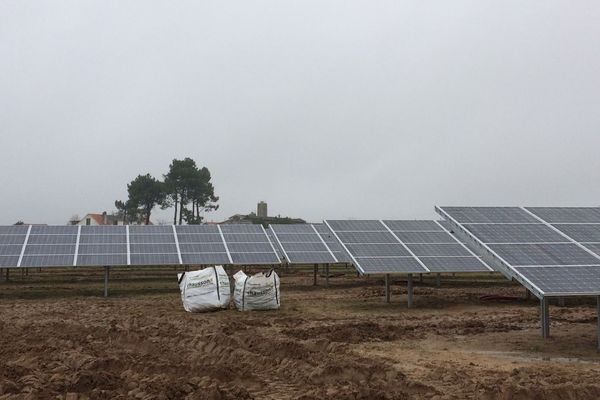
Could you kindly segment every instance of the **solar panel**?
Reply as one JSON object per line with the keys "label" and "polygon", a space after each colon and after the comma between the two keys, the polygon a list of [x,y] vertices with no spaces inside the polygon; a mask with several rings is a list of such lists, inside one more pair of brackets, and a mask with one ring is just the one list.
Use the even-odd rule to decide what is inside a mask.
{"label": "solar panel", "polygon": [[600,256],[600,243],[583,243],[583,246],[591,251],[597,255]]}
{"label": "solar panel", "polygon": [[555,224],[554,227],[573,239],[580,242],[600,242],[600,224]]}
{"label": "solar panel", "polygon": [[[262,225],[256,224],[225,224],[219,226],[221,230],[226,244],[229,250],[231,258],[233,264],[247,264],[260,265],[279,264],[280,260],[273,246],[272,246]],[[237,245],[247,244],[242,248]]]}
{"label": "solar panel", "polygon": [[404,273],[422,273],[427,271],[419,262],[418,260],[412,257],[354,257],[357,262],[363,269],[367,273],[373,274]]}
{"label": "solar panel", "polygon": [[334,255],[338,262],[345,263],[352,263],[352,260],[335,236],[328,227],[324,224],[313,224],[319,235],[323,240]]}
{"label": "solar panel", "polygon": [[324,221],[351,257],[355,266],[363,273],[367,274],[386,273],[422,273],[428,271],[418,259],[414,257],[411,253],[381,221],[371,220],[355,220],[347,221],[337,220],[329,221]]}
{"label": "solar panel", "polygon": [[600,222],[600,208],[578,208],[536,207],[531,208],[509,207],[435,207],[439,213],[457,225],[476,240],[484,251],[488,251],[495,257],[505,274],[518,280],[540,296],[588,293],[592,295],[600,292],[600,282],[597,277],[600,273],[600,254],[594,254],[598,249],[595,242],[600,240],[600,225],[596,226],[591,223]]}
{"label": "solar panel", "polygon": [[433,232],[443,232],[443,230],[435,221],[427,220],[385,220],[383,221],[393,232],[422,232],[426,231]]}
{"label": "solar panel", "polygon": [[547,296],[576,295],[600,295],[600,264],[593,266],[546,267],[518,267],[514,269],[527,280],[533,283]]}
{"label": "solar panel", "polygon": [[375,220],[330,220],[325,222],[332,230],[336,232],[351,231],[357,232],[372,231],[387,231],[379,221]]}
{"label": "solar panel", "polygon": [[451,215],[453,219],[460,223],[538,223],[539,221],[534,217],[530,215],[525,211],[518,207],[442,207],[446,212]]}
{"label": "solar panel", "polygon": [[411,232],[393,231],[399,239],[406,244],[415,243],[456,243],[456,240],[450,235],[446,232]]}
{"label": "solar panel", "polygon": [[397,242],[398,243],[387,243],[383,244],[375,243],[361,243],[357,244],[353,243],[347,243],[346,247],[351,254],[356,257],[386,257],[390,256],[403,257],[412,257],[411,253],[401,243]]}
{"label": "solar panel", "polygon": [[126,226],[82,226],[80,231],[78,253],[76,261],[77,266],[105,266],[128,265],[128,259],[127,230]]}
{"label": "solar panel", "polygon": [[531,212],[539,217],[543,220],[551,224],[556,223],[600,223],[600,208],[592,207],[526,207],[525,209]]}
{"label": "solar panel", "polygon": [[398,239],[432,272],[483,272],[492,270],[485,263],[453,235],[441,224],[436,221],[422,220],[404,221],[384,220],[384,224],[390,228]]}
{"label": "solar panel", "polygon": [[587,252],[577,245],[572,243],[564,243],[562,244],[490,244],[489,247],[503,259],[510,264],[514,266],[557,265],[591,265],[598,264],[600,260]]}
{"label": "solar panel", "polygon": [[15,267],[18,265],[23,246],[27,237],[27,233],[29,230],[29,226],[4,226],[0,228],[0,267]]}
{"label": "solar panel", "polygon": [[20,265],[22,267],[57,266],[75,266],[75,254],[79,229],[77,226],[32,226],[24,250]]}
{"label": "solar panel", "polygon": [[473,224],[475,225],[465,224],[464,227],[487,243],[567,243],[570,241],[558,233],[551,228],[541,224]]}
{"label": "solar panel", "polygon": [[220,230],[219,226],[213,225],[181,225],[175,227],[182,264],[198,264],[202,265],[219,264],[229,264],[231,261]]}
{"label": "solar panel", "polygon": [[280,258],[262,226],[258,225],[230,225],[222,227],[213,225],[165,226],[0,226],[0,266],[5,267],[96,266],[145,265],[214,264],[278,264]]}
{"label": "solar panel", "polygon": [[419,258],[423,263],[432,272],[440,273],[447,272],[488,272],[492,270],[478,257],[469,256],[463,257],[443,257],[435,256],[437,257],[420,256]]}
{"label": "solar panel", "polygon": [[270,226],[272,233],[279,244],[285,257],[290,264],[323,263],[336,263],[337,260],[317,231],[311,224],[276,224]]}
{"label": "solar panel", "polygon": [[452,243],[434,244],[422,243],[420,244],[407,244],[407,246],[416,256],[421,257],[457,257],[459,256],[468,257],[472,256],[471,252],[459,243]]}
{"label": "solar panel", "polygon": [[181,264],[174,233],[173,226],[129,226],[129,232],[130,254],[130,265],[165,265]]}

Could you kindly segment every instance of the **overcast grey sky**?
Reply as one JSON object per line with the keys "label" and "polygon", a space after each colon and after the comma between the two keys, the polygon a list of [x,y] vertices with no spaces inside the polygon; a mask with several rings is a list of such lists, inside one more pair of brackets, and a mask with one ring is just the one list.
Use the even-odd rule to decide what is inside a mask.
{"label": "overcast grey sky", "polygon": [[[164,174],[173,158],[191,157],[211,170],[221,208],[207,217],[216,220],[253,210],[260,199],[268,202],[270,213],[301,217],[315,222],[327,218],[433,218],[433,205],[600,205],[600,3],[596,1],[309,1],[12,1],[0,0],[0,224],[26,222],[64,224],[71,215],[112,210],[114,200],[126,198],[126,184],[139,173]],[[171,213],[159,212],[154,219],[169,219]]]}

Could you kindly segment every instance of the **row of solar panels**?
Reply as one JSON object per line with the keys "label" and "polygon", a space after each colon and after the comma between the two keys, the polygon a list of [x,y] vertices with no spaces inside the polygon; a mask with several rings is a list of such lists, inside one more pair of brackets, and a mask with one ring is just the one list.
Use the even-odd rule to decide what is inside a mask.
{"label": "row of solar panels", "polygon": [[600,295],[600,208],[453,207],[436,207],[437,211],[446,221],[328,220],[323,224],[273,225],[266,230],[260,225],[143,226],[78,227],[74,226],[0,226],[0,267],[157,265],[238,264],[244,265],[277,264],[284,258],[289,264],[321,263],[352,263],[363,274],[486,271],[492,267],[521,282],[539,296],[578,295]]}
{"label": "row of solar panels", "polygon": [[86,266],[209,264],[278,264],[280,260],[262,225],[196,225],[193,226],[0,226],[0,266],[9,267]]}
{"label": "row of solar panels", "polygon": [[[279,264],[284,258],[290,264],[327,263],[352,263],[363,273],[489,271],[488,267],[461,244],[438,223],[433,221],[386,221],[394,230],[387,232],[382,221],[328,221],[324,224],[272,225],[266,229],[259,225],[141,226],[0,226],[0,266],[5,267],[160,265],[236,264],[241,265]],[[368,227],[364,232],[357,228],[351,228],[355,225]],[[339,231],[331,230],[330,225]]]}

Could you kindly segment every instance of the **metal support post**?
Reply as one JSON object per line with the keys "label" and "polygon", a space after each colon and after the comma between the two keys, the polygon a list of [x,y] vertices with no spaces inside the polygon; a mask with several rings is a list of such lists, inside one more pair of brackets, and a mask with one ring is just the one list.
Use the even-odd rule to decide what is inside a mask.
{"label": "metal support post", "polygon": [[597,312],[598,316],[597,327],[598,345],[597,343],[598,350],[600,350],[600,296],[597,296]]}
{"label": "metal support post", "polygon": [[326,287],[329,287],[329,275],[330,277],[329,268],[329,264],[325,264],[326,274]]}
{"label": "metal support post", "polygon": [[525,298],[526,300],[530,300],[531,296],[531,292],[526,288],[525,289]]}
{"label": "metal support post", "polygon": [[109,266],[105,266],[104,269],[105,269],[104,274],[104,297],[108,297],[108,289],[109,271],[110,267]]}
{"label": "metal support post", "polygon": [[542,337],[546,339],[550,337],[550,330],[549,311],[548,298],[544,297],[540,300],[541,314],[541,323]]}
{"label": "metal support post", "polygon": [[316,286],[317,286],[317,280],[318,268],[318,264],[314,264],[314,280],[313,285]]}
{"label": "metal support post", "polygon": [[559,297],[558,300],[558,306],[563,307],[565,307],[565,298],[563,297]]}
{"label": "metal support post", "polygon": [[407,299],[408,308],[411,308],[413,304],[413,278],[412,274],[408,274],[407,281]]}
{"label": "metal support post", "polygon": [[423,275],[421,272],[419,275],[419,280],[421,284],[423,281]]}
{"label": "metal support post", "polygon": [[5,281],[8,282],[9,282],[9,274],[10,268],[6,268],[6,276]]}
{"label": "metal support post", "polygon": [[442,274],[438,273],[436,275],[436,286],[439,287],[441,286],[441,275]]}
{"label": "metal support post", "polygon": [[390,280],[390,276],[391,275],[387,274],[385,276],[385,299],[386,303],[390,303],[391,299]]}

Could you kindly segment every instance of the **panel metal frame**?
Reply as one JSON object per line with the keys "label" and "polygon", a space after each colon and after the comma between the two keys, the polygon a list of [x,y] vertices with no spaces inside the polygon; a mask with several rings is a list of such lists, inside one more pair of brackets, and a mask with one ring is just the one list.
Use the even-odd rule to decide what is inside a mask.
{"label": "panel metal frame", "polygon": [[220,225],[217,225],[218,230],[225,248],[230,264],[233,264],[233,262],[231,254],[229,250],[228,245],[226,241]]}
{"label": "panel metal frame", "polygon": [[32,229],[32,225],[29,225],[22,247],[20,255],[17,263],[17,267],[20,267],[25,253],[25,251],[29,238]]}
{"label": "panel metal frame", "polygon": [[180,247],[175,225],[171,225],[175,243],[176,248],[179,262],[180,266],[181,265],[183,264],[182,259]]}
{"label": "panel metal frame", "polygon": [[76,267],[77,265],[78,256],[79,252],[79,248],[81,233],[81,225],[78,225],[78,228],[76,241],[74,254],[73,261],[73,266]]}

